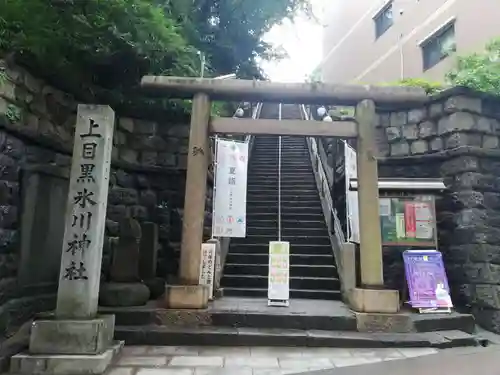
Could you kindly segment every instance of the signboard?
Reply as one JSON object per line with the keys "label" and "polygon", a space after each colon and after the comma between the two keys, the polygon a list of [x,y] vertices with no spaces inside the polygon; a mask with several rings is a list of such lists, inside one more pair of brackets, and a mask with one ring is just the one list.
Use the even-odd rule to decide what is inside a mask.
{"label": "signboard", "polygon": [[269,264],[268,287],[268,306],[289,306],[289,242],[272,241],[269,245]]}
{"label": "signboard", "polygon": [[356,151],[344,141],[345,165],[346,198],[347,226],[347,241],[356,243],[360,243],[359,234],[359,221],[358,198],[358,191],[350,191],[349,183],[351,179],[357,179],[357,158]]}
{"label": "signboard", "polygon": [[433,196],[421,195],[416,196],[380,198],[380,215],[382,238],[382,246],[389,246],[435,247],[437,244],[436,221],[435,217],[434,200]]}
{"label": "signboard", "polygon": [[434,250],[408,250],[403,253],[403,257],[405,266],[405,271],[409,292],[410,303],[412,307],[422,309],[429,309],[433,312],[441,310],[450,311],[449,309],[453,307],[450,295],[449,287],[441,252]]}
{"label": "signboard", "polygon": [[203,243],[201,247],[201,260],[199,282],[200,285],[209,285],[209,298],[213,300],[214,290],[214,275],[215,271],[216,251],[216,243]]}
{"label": "signboard", "polygon": [[244,142],[217,139],[216,146],[216,160],[213,209],[212,234],[213,237],[233,237],[244,238],[246,235],[246,212],[247,178],[248,154],[248,144]]}

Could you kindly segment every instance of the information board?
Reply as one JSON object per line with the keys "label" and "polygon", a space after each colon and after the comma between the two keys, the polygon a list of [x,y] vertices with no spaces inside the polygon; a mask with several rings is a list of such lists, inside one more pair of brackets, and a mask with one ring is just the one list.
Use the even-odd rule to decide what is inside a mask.
{"label": "information board", "polygon": [[269,245],[269,264],[268,287],[268,304],[271,306],[288,306],[289,302],[289,242],[272,241]]}
{"label": "information board", "polygon": [[437,247],[436,224],[434,202],[434,197],[420,195],[419,196],[403,197],[380,197],[380,215],[382,238],[382,246],[389,246]]}
{"label": "information board", "polygon": [[215,272],[216,250],[216,243],[203,243],[201,249],[201,260],[199,282],[200,285],[207,285],[209,288],[209,299],[213,299],[214,291],[214,276]]}
{"label": "information board", "polygon": [[408,286],[410,303],[413,308],[426,309],[449,309],[453,307],[450,295],[450,291],[441,253],[435,250],[408,250],[403,253],[403,257],[405,266],[405,273]]}

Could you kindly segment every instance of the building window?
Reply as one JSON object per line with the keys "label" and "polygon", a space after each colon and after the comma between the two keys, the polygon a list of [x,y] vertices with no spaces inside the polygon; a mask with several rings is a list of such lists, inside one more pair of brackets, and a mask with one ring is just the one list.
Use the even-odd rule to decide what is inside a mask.
{"label": "building window", "polygon": [[378,38],[386,32],[393,24],[393,9],[392,2],[391,2],[385,6],[374,18],[376,35],[376,38]]}
{"label": "building window", "polygon": [[421,45],[423,57],[423,65],[424,71],[431,68],[451,54],[456,51],[455,30],[455,25],[454,22],[447,25],[434,34]]}

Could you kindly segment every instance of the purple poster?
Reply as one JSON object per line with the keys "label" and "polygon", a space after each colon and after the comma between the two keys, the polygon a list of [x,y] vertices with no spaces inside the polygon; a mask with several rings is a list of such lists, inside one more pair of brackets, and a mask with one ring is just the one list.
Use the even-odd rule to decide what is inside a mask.
{"label": "purple poster", "polygon": [[405,266],[405,271],[409,292],[410,305],[415,308],[449,308],[453,307],[450,295],[448,282],[441,253],[435,250],[408,250],[403,253],[403,257]]}

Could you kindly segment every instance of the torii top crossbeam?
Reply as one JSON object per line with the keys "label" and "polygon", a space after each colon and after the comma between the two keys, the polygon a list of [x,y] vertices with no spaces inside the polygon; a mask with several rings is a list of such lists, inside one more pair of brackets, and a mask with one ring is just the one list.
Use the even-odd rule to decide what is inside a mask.
{"label": "torii top crossbeam", "polygon": [[428,97],[423,89],[415,87],[400,87],[353,85],[340,85],[320,83],[281,83],[266,81],[238,80],[221,80],[202,78],[195,78],[160,76],[144,76],[140,85],[151,95],[190,99],[197,93],[205,93],[213,100],[238,101],[254,101],[305,104],[319,104],[354,105],[365,99],[370,99],[379,104],[392,104],[405,103],[412,104],[425,102]]}

